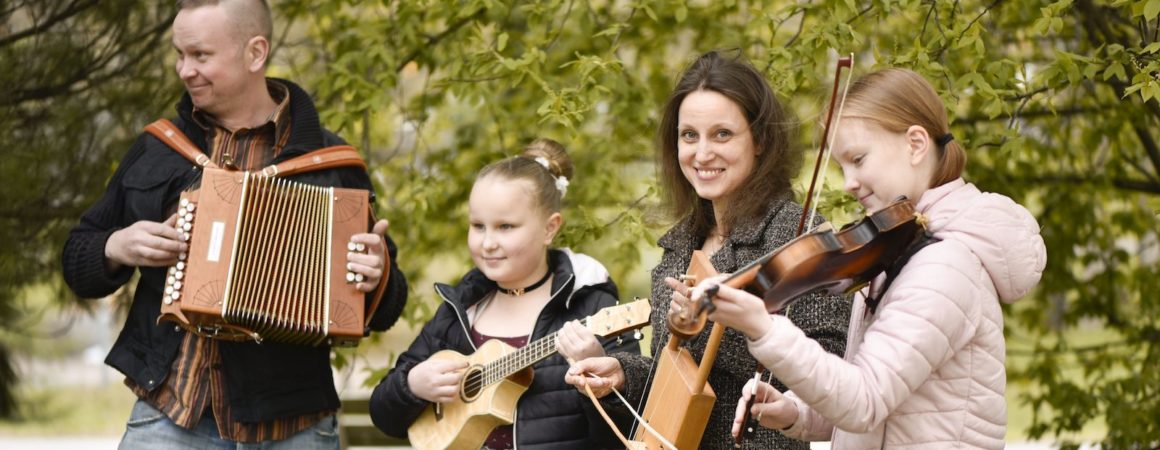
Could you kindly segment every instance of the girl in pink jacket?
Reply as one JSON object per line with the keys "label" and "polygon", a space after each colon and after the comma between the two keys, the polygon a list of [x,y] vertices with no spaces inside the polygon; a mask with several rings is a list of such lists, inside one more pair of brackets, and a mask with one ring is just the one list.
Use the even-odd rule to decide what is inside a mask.
{"label": "girl in pink jacket", "polygon": [[[1028,211],[1005,196],[983,192],[961,178],[966,155],[949,131],[945,108],[929,82],[910,70],[888,69],[866,75],[850,86],[832,152],[844,172],[845,188],[869,211],[877,211],[901,195],[917,200],[916,209],[930,219],[926,229],[936,239],[913,254],[889,284],[882,274],[854,299],[845,358],[827,353],[783,316],[766,314],[763,300],[744,291],[720,286],[710,318],[746,334],[750,352],[791,390],[783,394],[760,382],[751,413],[764,426],[801,440],[831,440],[836,450],[859,449],[1004,448],[1006,421],[1003,319],[999,302],[1013,302],[1027,294],[1039,281],[1047,255],[1036,221]],[[741,429],[740,418],[753,387],[752,380],[739,403],[734,435]]]}

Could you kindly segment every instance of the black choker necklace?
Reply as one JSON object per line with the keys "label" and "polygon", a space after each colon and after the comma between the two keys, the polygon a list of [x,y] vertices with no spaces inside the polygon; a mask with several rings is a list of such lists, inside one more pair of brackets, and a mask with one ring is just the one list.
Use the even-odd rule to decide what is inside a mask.
{"label": "black choker necklace", "polygon": [[510,296],[521,296],[542,286],[549,278],[552,271],[548,270],[542,278],[528,287],[524,288],[508,289],[498,285],[497,282],[497,289],[501,292]]}

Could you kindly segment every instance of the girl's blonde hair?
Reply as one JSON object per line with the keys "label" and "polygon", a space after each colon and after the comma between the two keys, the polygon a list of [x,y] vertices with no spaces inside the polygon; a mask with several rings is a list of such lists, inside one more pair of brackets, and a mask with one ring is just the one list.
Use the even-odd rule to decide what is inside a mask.
{"label": "girl's blonde hair", "polygon": [[842,118],[855,118],[872,122],[890,132],[903,133],[912,125],[922,126],[934,142],[938,159],[936,169],[928,187],[936,187],[961,177],[966,162],[965,151],[961,144],[952,138],[948,141],[950,134],[948,118],[944,104],[930,83],[921,75],[908,69],[890,68],[867,74],[852,82],[846,99]]}
{"label": "girl's blonde hair", "polygon": [[[558,142],[547,138],[539,138],[526,145],[520,155],[507,158],[484,167],[476,176],[477,181],[489,176],[495,175],[511,180],[529,180],[534,188],[533,196],[537,205],[547,214],[560,212],[567,187],[573,176],[573,164],[564,146]],[[547,163],[547,167],[536,159],[541,158]]]}

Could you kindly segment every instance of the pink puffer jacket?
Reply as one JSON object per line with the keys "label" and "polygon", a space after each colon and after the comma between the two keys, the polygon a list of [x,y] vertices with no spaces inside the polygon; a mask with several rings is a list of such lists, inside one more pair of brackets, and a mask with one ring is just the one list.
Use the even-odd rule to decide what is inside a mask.
{"label": "pink puffer jacket", "polygon": [[783,316],[772,316],[775,324],[767,335],[749,344],[751,353],[792,390],[787,396],[798,404],[799,420],[784,434],[803,440],[832,440],[834,450],[972,448],[1003,449],[1006,421],[1003,320],[999,300],[1010,303],[1024,296],[1038,283],[1046,262],[1046,251],[1036,221],[1028,211],[1003,195],[982,192],[960,179],[925,192],[916,208],[930,218],[929,228],[941,241],[920,250],[904,267],[873,315],[867,313],[862,295],[855,298],[845,359],[827,353],[815,342],[806,337]]}

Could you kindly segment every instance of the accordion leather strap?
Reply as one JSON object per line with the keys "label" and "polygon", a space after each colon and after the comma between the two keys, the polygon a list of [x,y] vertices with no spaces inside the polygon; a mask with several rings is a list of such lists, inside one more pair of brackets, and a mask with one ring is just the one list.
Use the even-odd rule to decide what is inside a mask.
{"label": "accordion leather strap", "polygon": [[276,165],[267,166],[259,172],[265,177],[286,176],[313,171],[341,167],[359,167],[365,171],[367,167],[365,162],[354,147],[347,145],[340,145],[318,149],[307,154],[283,162]]}
{"label": "accordion leather strap", "polygon": [[146,126],[145,131],[156,137],[168,146],[189,160],[202,167],[217,168],[219,167],[195,145],[189,140],[187,136],[176,127],[173,123],[166,119],[162,118]]}
{"label": "accordion leather strap", "polygon": [[[276,165],[270,165],[259,171],[265,177],[286,176],[319,170],[341,167],[357,167],[367,170],[365,162],[354,147],[347,145],[338,145],[319,149]],[[154,136],[187,159],[202,167],[220,168],[195,145],[170,120],[162,118],[146,126],[145,131]]]}

